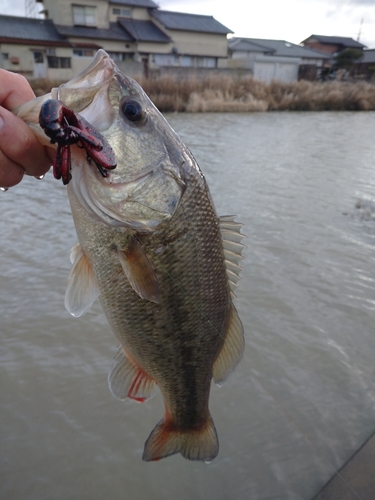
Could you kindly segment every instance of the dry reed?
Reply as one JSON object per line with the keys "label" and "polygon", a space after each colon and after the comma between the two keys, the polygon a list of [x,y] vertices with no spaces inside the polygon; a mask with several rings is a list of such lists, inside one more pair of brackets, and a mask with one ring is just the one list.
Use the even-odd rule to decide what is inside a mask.
{"label": "dry reed", "polygon": [[37,97],[44,95],[50,92],[52,88],[57,87],[66,82],[64,81],[53,80],[42,78],[38,78],[40,79],[35,79],[29,80],[29,82],[34,92]]}
{"label": "dry reed", "polygon": [[[313,82],[303,81],[287,83],[274,81],[267,85],[248,76],[239,77],[215,74],[204,78],[180,78],[173,76],[163,76],[146,79],[142,77],[135,77],[160,111],[165,112],[177,111],[198,112],[240,112],[263,111],[282,111],[286,110],[301,111],[344,110],[375,110],[375,85],[367,82]],[[36,94],[41,95],[50,91],[51,87],[57,86],[62,82],[54,82],[43,80],[35,80],[30,82]]]}

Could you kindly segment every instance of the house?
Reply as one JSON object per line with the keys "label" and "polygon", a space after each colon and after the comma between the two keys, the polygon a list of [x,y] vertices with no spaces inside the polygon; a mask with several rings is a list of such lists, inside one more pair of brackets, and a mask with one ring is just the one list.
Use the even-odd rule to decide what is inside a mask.
{"label": "house", "polygon": [[348,48],[362,50],[366,47],[365,46],[352,38],[348,37],[331,36],[315,35],[314,34],[309,37],[301,42],[301,45],[329,54],[333,56],[337,55],[340,52]]}
{"label": "house", "polygon": [[92,58],[97,49],[104,48],[122,69],[128,73],[137,73],[166,68],[216,68],[221,60],[227,57],[227,36],[231,31],[211,16],[189,14],[160,10],[154,0],[84,0],[79,5],[73,0],[43,0],[43,9],[46,19],[34,19],[11,16],[0,15],[0,67],[21,73],[31,78],[69,79],[88,65],[88,58]]}
{"label": "house", "polygon": [[358,78],[363,78],[369,80],[375,79],[375,49],[368,49],[364,50],[362,58],[355,64],[355,76]]}
{"label": "house", "polygon": [[266,83],[275,80],[290,82],[298,80],[301,73],[301,68],[310,68],[310,75],[309,79],[316,79],[318,72],[324,65],[329,56],[321,52],[300,46],[284,40],[275,40],[252,38],[239,38],[233,37],[228,42],[229,54],[228,67],[240,69],[240,68],[252,70],[253,77]]}
{"label": "house", "polygon": [[[52,21],[48,20],[34,19],[0,15],[0,67],[16,72],[37,78],[46,76],[47,59],[58,54],[58,64],[61,69],[61,78],[71,75],[71,44],[58,34],[58,33]],[[50,67],[57,65],[50,58],[47,63]],[[49,77],[55,78],[53,67]]]}

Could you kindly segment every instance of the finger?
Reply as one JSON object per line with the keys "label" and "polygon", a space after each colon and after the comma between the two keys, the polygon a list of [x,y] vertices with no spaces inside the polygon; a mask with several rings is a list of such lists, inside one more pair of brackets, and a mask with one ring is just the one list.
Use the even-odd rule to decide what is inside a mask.
{"label": "finger", "polygon": [[0,107],[0,149],[3,155],[2,165],[2,169],[6,168],[6,158],[12,163],[19,165],[28,175],[39,176],[45,174],[48,170],[51,164],[50,160],[46,153],[45,148],[41,145],[32,131],[24,122],[5,109]]}
{"label": "finger", "polygon": [[23,168],[7,158],[0,150],[0,187],[7,188],[14,186],[19,183],[22,179],[25,172]]}
{"label": "finger", "polygon": [[35,95],[26,79],[21,75],[13,73],[0,69],[0,104],[4,107],[10,110],[15,108],[20,105],[35,98]]}

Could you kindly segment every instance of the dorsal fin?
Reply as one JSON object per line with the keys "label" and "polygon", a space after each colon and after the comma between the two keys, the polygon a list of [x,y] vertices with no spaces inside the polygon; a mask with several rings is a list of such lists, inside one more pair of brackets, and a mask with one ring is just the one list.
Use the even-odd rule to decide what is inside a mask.
{"label": "dorsal fin", "polygon": [[142,298],[158,304],[160,300],[159,285],[155,272],[152,265],[143,250],[138,240],[134,236],[126,248],[127,249],[117,249],[119,259],[122,267],[134,291]]}
{"label": "dorsal fin", "polygon": [[237,311],[233,304],[232,304],[230,312],[230,317],[227,331],[223,347],[213,365],[213,379],[215,383],[219,385],[224,382],[233,371],[241,359],[243,354],[244,346],[244,341],[243,326],[240,319],[239,319]]}
{"label": "dorsal fin", "polygon": [[70,257],[72,264],[73,264],[68,278],[68,284],[65,296],[65,306],[69,313],[77,317],[81,316],[93,303],[98,296],[98,292],[91,265],[86,255],[82,250],[80,245],[76,244],[72,249]]}
{"label": "dorsal fin", "polygon": [[232,295],[235,296],[234,291],[240,278],[239,274],[242,268],[238,263],[243,258],[242,253],[244,246],[241,242],[245,236],[240,232],[242,225],[234,220],[235,216],[223,216],[219,218],[220,229],[222,238],[228,279]]}

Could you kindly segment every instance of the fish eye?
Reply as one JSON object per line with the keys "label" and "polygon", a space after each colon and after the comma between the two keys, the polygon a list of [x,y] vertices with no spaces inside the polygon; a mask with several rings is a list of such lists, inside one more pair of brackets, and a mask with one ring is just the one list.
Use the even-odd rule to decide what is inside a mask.
{"label": "fish eye", "polygon": [[121,107],[123,113],[126,117],[126,118],[132,122],[138,122],[144,119],[145,115],[145,112],[139,102],[135,100],[129,99],[124,102]]}

